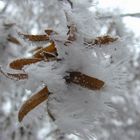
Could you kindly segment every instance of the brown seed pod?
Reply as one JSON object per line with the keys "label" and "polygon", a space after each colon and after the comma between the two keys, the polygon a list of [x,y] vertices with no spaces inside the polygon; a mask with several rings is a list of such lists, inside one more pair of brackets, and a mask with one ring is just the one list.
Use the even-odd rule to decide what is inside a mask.
{"label": "brown seed pod", "polygon": [[45,34],[46,35],[32,35],[20,33],[18,34],[23,35],[24,38],[29,40],[30,41],[36,42],[37,41],[49,41],[49,36]]}
{"label": "brown seed pod", "polygon": [[114,38],[108,35],[104,35],[106,36],[101,36],[96,38],[94,42],[94,44],[98,45],[102,45],[103,43],[103,45],[111,43],[117,40],[119,38]]}
{"label": "brown seed pod", "polygon": [[43,59],[29,58],[24,58],[22,59],[18,59],[13,61],[9,64],[10,68],[18,70],[22,70],[22,69],[25,65],[29,65],[35,63],[36,63],[42,60]]}
{"label": "brown seed pod", "polygon": [[55,43],[53,41],[50,45],[44,48],[42,48],[36,52],[33,56],[35,58],[43,59],[43,57],[41,53],[44,52],[56,53],[57,51],[55,47]]}
{"label": "brown seed pod", "polygon": [[65,78],[67,83],[74,83],[86,88],[93,90],[100,90],[103,86],[105,83],[102,81],[96,78],[92,77],[91,77],[80,72],[74,71],[73,72],[69,72],[69,76],[66,76]]}
{"label": "brown seed pod", "polygon": [[47,87],[44,87],[44,88],[34,95],[29,98],[22,106],[19,111],[18,115],[18,119],[20,123],[26,115],[37,106],[43,102],[43,101],[47,100],[49,95],[49,91]]}

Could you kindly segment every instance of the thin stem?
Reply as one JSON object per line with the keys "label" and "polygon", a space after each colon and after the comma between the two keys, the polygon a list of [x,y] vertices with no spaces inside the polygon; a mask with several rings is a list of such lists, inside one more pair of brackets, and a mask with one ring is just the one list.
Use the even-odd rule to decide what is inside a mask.
{"label": "thin stem", "polygon": [[[125,14],[121,14],[117,16],[119,17],[123,17],[121,18],[125,17],[129,17],[127,16],[131,17],[140,18],[140,13],[129,13]],[[112,15],[110,16],[106,16],[100,17],[99,15],[98,19],[107,19],[115,17]]]}

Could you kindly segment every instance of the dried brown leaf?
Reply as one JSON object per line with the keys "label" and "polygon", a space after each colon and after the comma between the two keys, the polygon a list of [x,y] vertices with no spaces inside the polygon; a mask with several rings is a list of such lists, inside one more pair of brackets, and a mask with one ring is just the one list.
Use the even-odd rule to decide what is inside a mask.
{"label": "dried brown leaf", "polygon": [[10,68],[18,70],[22,70],[22,68],[26,65],[28,65],[39,62],[40,60],[41,62],[41,59],[31,58],[24,58],[22,59],[18,59],[13,61],[9,64]]}
{"label": "dried brown leaf", "polygon": [[12,79],[19,80],[28,79],[28,74],[24,73],[16,73],[18,74],[11,73],[7,73],[7,76]]}
{"label": "dried brown leaf", "polygon": [[44,60],[45,61],[53,61],[57,60],[57,58],[55,54],[47,52],[43,52],[41,53]]}
{"label": "dried brown leaf", "polygon": [[7,39],[9,42],[19,45],[21,45],[21,44],[18,39],[10,35],[9,35]]}
{"label": "dried brown leaf", "polygon": [[91,45],[101,45],[99,46],[103,45],[107,45],[107,44],[115,42],[115,41],[119,39],[116,37],[112,37],[108,35],[103,35],[105,36],[101,36],[94,38],[96,39],[87,39],[85,38],[84,40],[84,44]]}
{"label": "dried brown leaf", "polygon": [[32,35],[20,33],[19,34],[24,36],[24,38],[29,39],[27,40],[35,42],[38,41],[49,41],[49,36],[45,34],[46,35]]}
{"label": "dried brown leaf", "polygon": [[19,111],[18,115],[18,119],[20,123],[26,115],[37,106],[43,102],[43,101],[47,100],[49,95],[49,91],[47,87],[44,87],[44,88],[34,95],[29,98],[22,106]]}
{"label": "dried brown leaf", "polygon": [[108,36],[110,35],[104,35],[106,36],[101,36],[96,38],[94,42],[94,44],[98,45],[107,44],[111,43],[117,40],[119,38]]}
{"label": "dried brown leaf", "polygon": [[55,43],[53,41],[50,45],[44,48],[42,48],[36,52],[33,56],[35,58],[43,59],[42,52],[56,53],[57,51],[55,47]]}
{"label": "dried brown leaf", "polygon": [[91,77],[80,72],[72,71],[74,72],[69,72],[69,76],[67,76],[65,77],[66,81],[66,82],[70,83],[74,83],[86,88],[93,90],[99,90],[103,87],[104,83],[104,82],[96,78],[92,77]]}
{"label": "dried brown leaf", "polygon": [[5,76],[10,79],[15,80],[19,80],[28,79],[28,74],[24,73],[8,73],[3,71],[1,67],[0,68],[0,72]]}

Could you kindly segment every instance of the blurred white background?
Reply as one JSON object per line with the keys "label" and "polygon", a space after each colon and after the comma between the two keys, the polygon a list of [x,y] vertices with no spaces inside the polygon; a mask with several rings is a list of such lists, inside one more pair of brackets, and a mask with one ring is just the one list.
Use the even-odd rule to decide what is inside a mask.
{"label": "blurred white background", "polygon": [[[140,13],[140,1],[138,0],[98,0],[97,5],[99,7],[106,10],[107,9],[115,13],[115,9],[120,9],[120,10],[122,14],[126,14],[131,13],[131,14],[135,13]],[[135,34],[137,37],[140,36],[140,14],[139,14],[139,18],[133,17],[125,17],[124,16],[123,21],[126,25],[126,27],[130,28]]]}

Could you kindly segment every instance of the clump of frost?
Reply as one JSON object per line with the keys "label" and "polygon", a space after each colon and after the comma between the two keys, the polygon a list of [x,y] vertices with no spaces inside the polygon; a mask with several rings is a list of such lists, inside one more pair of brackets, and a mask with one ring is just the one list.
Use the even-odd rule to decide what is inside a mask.
{"label": "clump of frost", "polygon": [[[44,84],[48,86],[49,91],[53,93],[49,96],[48,103],[48,107],[55,119],[55,123],[57,124],[59,129],[63,132],[68,133],[80,133],[81,135],[87,132],[87,130],[91,130],[94,126],[94,122],[102,115],[113,111],[109,106],[105,105],[105,103],[109,102],[113,94],[122,94],[125,88],[125,82],[127,74],[123,69],[125,62],[123,57],[117,58],[116,57],[117,61],[111,62],[109,57],[105,57],[109,54],[115,56],[115,52],[118,53],[122,51],[116,51],[112,49],[107,49],[107,51],[96,46],[96,49],[92,51],[87,49],[86,46],[76,41],[69,46],[65,46],[59,42],[56,42],[58,53],[58,57],[64,61],[52,62],[41,62],[25,67],[24,69],[29,75],[29,81],[27,81],[27,86],[31,82],[30,79],[33,79],[34,83],[40,83]],[[103,88],[99,90],[92,91],[74,84],[67,85],[64,78],[67,74],[67,71],[79,71],[90,76],[103,80],[105,84]],[[115,47],[119,50],[123,45],[119,42],[109,47]],[[108,47],[107,45],[103,47]]]}
{"label": "clump of frost", "polygon": [[[94,126],[94,122],[101,116],[109,112],[114,111],[108,106],[104,104],[110,101],[109,100],[113,94],[123,94],[123,90],[125,89],[125,82],[127,74],[123,68],[125,64],[125,57],[127,50],[125,46],[125,42],[119,39],[115,42],[111,43],[108,45],[92,45],[93,49],[89,49],[85,43],[84,45],[84,38],[95,38],[96,33],[95,29],[96,21],[93,13],[93,16],[86,6],[82,3],[75,3],[72,9],[64,10],[66,12],[67,20],[66,24],[64,28],[68,25],[74,24],[77,29],[76,35],[77,39],[69,44],[64,46],[65,39],[58,40],[59,36],[66,36],[63,38],[67,38],[66,34],[59,32],[57,39],[53,38],[56,45],[57,50],[58,54],[58,58],[63,61],[49,62],[40,62],[24,67],[24,71],[29,74],[29,79],[26,84],[25,88],[29,86],[31,81],[35,82],[31,85],[36,87],[41,84],[45,84],[52,93],[49,97],[48,101],[48,108],[51,112],[55,119],[54,123],[55,122],[60,130],[65,133],[70,133],[79,134],[87,139],[93,138],[93,134],[92,129]],[[99,79],[105,82],[105,85],[99,90],[95,90],[93,91],[75,84],[67,84],[64,78],[69,71],[79,71],[85,74]],[[54,0],[48,4],[50,5],[53,4]],[[57,10],[57,4],[55,8]]]}
{"label": "clump of frost", "polygon": [[88,5],[90,4],[84,1],[73,1],[73,5],[74,5],[72,9],[67,10],[66,7],[63,8],[65,11],[67,18],[69,22],[68,24],[70,24],[74,23],[76,26],[79,33],[85,37],[90,38],[95,36],[97,29],[97,23],[95,19],[95,14],[89,10],[89,9],[91,5]]}

